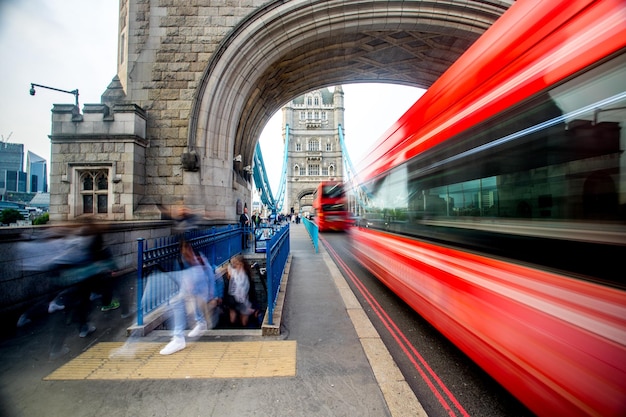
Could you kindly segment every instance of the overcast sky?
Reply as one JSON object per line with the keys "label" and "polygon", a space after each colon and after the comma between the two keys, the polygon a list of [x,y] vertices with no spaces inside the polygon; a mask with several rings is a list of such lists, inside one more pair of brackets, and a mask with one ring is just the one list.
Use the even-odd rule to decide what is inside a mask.
{"label": "overcast sky", "polygon": [[50,142],[48,136],[51,130],[51,110],[54,103],[74,103],[74,97],[69,94],[38,88],[34,97],[29,95],[30,84],[34,83],[70,91],[78,88],[80,104],[100,102],[100,97],[116,73],[118,0],[0,0],[0,55],[2,62],[0,69],[1,94],[0,107],[0,134],[6,140],[10,135],[10,143],[24,143],[25,148],[50,161]]}
{"label": "overcast sky", "polygon": [[[2,99],[0,103],[0,138],[11,143],[23,143],[25,148],[50,161],[51,110],[54,103],[72,104],[75,98],[69,94],[38,88],[34,97],[29,95],[30,84],[34,83],[69,91],[78,89],[80,106],[86,103],[100,103],[100,98],[116,73],[118,14],[118,0],[0,0],[0,55],[2,62],[0,73]],[[400,86],[376,84],[344,85],[345,109],[345,141],[352,161],[356,165],[374,141],[417,100],[423,90]],[[261,146],[273,193],[277,194],[283,157],[271,149],[282,148],[282,117],[279,111],[266,127],[261,137]]]}

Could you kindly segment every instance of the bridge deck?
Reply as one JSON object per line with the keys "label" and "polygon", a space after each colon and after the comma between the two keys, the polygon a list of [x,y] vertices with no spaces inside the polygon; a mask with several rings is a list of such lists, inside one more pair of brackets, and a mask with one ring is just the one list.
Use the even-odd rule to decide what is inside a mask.
{"label": "bridge deck", "polygon": [[120,319],[120,309],[103,313],[98,309],[91,313],[98,330],[86,338],[79,338],[74,325],[63,326],[65,342],[71,350],[68,354],[54,361],[48,359],[51,338],[59,336],[57,328],[44,320],[19,328],[15,334],[7,336],[0,344],[0,416],[60,415],[86,416],[99,415],[218,415],[222,417],[248,415],[287,415],[291,416],[336,415],[417,416],[425,414],[342,276],[323,249],[316,253],[303,225],[292,225],[291,242],[292,256],[279,336],[262,336],[259,330],[208,331],[196,340],[187,339],[187,348],[165,358],[157,353],[169,340],[170,332],[159,330],[139,338],[127,337],[126,331],[132,318]]}

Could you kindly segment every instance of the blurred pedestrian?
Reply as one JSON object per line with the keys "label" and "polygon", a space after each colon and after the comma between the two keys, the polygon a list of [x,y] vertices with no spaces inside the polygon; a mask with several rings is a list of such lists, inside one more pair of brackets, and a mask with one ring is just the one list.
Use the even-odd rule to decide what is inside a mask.
{"label": "blurred pedestrian", "polygon": [[195,212],[189,208],[184,206],[178,208],[174,217],[175,223],[173,227],[173,233],[178,234],[193,230],[196,230],[200,228],[203,220],[203,217],[197,212]]}
{"label": "blurred pedestrian", "polygon": [[229,310],[230,324],[236,324],[239,318],[240,324],[244,327],[248,326],[249,316],[255,313],[251,303],[249,293],[253,288],[251,285],[251,271],[250,267],[245,261],[242,255],[238,254],[232,258],[228,267],[228,279],[227,306]]}
{"label": "blurred pedestrian", "polygon": [[174,318],[174,328],[172,340],[159,353],[163,355],[169,355],[179,351],[186,347],[184,332],[187,326],[186,311],[187,302],[192,306],[196,325],[189,333],[189,337],[197,337],[208,328],[207,319],[209,312],[209,302],[215,298],[214,276],[213,269],[206,258],[196,252],[188,241],[181,239],[180,248],[180,262],[181,270],[173,275],[177,280],[179,288],[179,293],[170,300],[170,304]]}
{"label": "blurred pedestrian", "polygon": [[258,228],[260,224],[261,220],[260,215],[255,211],[252,216],[252,224],[254,228]]}
{"label": "blurred pedestrian", "polygon": [[48,312],[52,314],[58,311],[64,312],[53,319],[53,334],[51,342],[50,358],[54,359],[67,353],[67,348],[64,344],[65,334],[65,326],[69,323],[74,322],[78,324],[79,337],[84,338],[95,332],[96,327],[90,320],[90,313],[92,308],[93,294],[101,292],[103,288],[109,292],[113,283],[111,277],[116,267],[109,249],[104,243],[105,225],[90,222],[79,229],[78,234],[68,236],[64,239],[66,244],[64,250],[50,262],[55,268],[52,272],[56,277],[57,284],[65,288],[48,304]]}

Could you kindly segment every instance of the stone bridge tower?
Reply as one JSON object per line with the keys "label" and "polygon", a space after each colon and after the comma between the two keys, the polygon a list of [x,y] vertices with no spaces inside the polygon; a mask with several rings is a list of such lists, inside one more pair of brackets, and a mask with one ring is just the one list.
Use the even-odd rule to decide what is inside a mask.
{"label": "stone bridge tower", "polygon": [[332,92],[327,88],[314,90],[296,98],[283,108],[283,126],[289,126],[289,145],[287,158],[286,193],[285,191],[284,211],[289,213],[292,207],[294,212],[309,211],[312,204],[312,195],[319,183],[325,180],[343,180],[343,155],[339,140],[339,129],[344,127],[344,94],[341,86],[336,86]]}
{"label": "stone bridge tower", "polygon": [[[312,0],[119,0],[117,71],[99,103],[85,105],[82,110],[72,105],[55,105],[52,111],[50,183],[50,217],[52,221],[72,221],[85,217],[119,221],[160,219],[182,205],[199,210],[216,222],[236,222],[239,208],[252,202],[253,181],[249,171],[260,134],[271,117],[288,103],[291,110],[289,124],[294,133],[287,208],[303,205],[300,200],[308,192],[302,184],[304,177],[341,177],[343,169],[336,129],[343,120],[343,104],[335,102],[331,105],[323,87],[362,82],[392,83],[427,88],[512,4],[514,0],[434,0],[430,1]],[[291,102],[294,97],[319,97],[319,110],[299,108],[306,103]],[[319,111],[319,123],[315,121],[315,111]]]}

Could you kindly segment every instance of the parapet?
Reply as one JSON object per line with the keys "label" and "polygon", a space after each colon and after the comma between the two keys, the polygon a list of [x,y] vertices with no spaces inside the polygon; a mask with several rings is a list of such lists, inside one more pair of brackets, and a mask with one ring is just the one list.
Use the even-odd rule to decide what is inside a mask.
{"label": "parapet", "polygon": [[82,115],[77,106],[68,104],[54,104],[52,111],[52,127],[51,136],[57,138],[67,136],[123,136],[146,139],[146,112],[140,107],[134,104],[116,104],[111,108],[104,104],[84,104]]}

